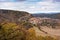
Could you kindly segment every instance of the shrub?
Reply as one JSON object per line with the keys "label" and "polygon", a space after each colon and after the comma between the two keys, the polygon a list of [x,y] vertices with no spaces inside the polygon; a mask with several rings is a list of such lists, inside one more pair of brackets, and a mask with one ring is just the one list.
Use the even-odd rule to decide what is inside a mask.
{"label": "shrub", "polygon": [[46,35],[45,40],[56,40],[56,38],[49,36],[47,36]]}
{"label": "shrub", "polygon": [[4,24],[1,25],[0,34],[0,40],[20,40],[24,38],[24,33],[21,27],[17,25],[14,23],[5,23],[7,24],[2,25]]}
{"label": "shrub", "polygon": [[36,36],[35,31],[33,28],[30,28],[28,31],[26,36],[26,40],[36,40]]}

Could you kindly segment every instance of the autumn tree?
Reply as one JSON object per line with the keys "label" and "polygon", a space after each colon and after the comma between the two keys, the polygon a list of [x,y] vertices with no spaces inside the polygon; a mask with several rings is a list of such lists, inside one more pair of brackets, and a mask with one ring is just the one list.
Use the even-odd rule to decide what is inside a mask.
{"label": "autumn tree", "polygon": [[25,29],[24,31],[22,27],[17,25],[14,23],[8,23],[0,25],[0,40],[24,40],[24,38],[25,32],[24,34]]}
{"label": "autumn tree", "polygon": [[26,40],[36,40],[36,36],[35,31],[33,28],[30,28],[28,31],[26,36]]}

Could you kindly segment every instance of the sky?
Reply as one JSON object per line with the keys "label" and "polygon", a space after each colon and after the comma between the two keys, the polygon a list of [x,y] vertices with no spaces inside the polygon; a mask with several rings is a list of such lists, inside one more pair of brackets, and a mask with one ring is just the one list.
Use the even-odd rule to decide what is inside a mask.
{"label": "sky", "polygon": [[54,12],[52,13],[60,12],[60,0],[0,0],[0,9],[7,9],[12,10],[25,11],[31,13],[49,13]]}

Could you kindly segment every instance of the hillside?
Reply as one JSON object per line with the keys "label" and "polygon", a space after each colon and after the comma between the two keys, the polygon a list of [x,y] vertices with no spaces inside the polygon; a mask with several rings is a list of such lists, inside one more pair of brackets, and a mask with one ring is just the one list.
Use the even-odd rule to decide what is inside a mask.
{"label": "hillside", "polygon": [[[49,32],[47,30],[45,30],[47,28],[47,29],[51,27],[44,27],[44,26],[51,26],[49,24],[51,24],[50,22],[53,22],[54,23],[53,20],[50,19],[48,18],[48,19],[46,19],[46,18],[44,19],[44,18],[41,18],[39,17],[39,18],[37,18],[36,17],[35,18],[30,14],[28,12],[24,12],[24,11],[14,11],[14,10],[2,10],[2,9],[0,9],[0,40],[56,40],[57,38],[55,38],[55,36],[52,34],[52,36],[50,36],[50,33],[53,32],[54,34],[55,32],[53,32],[53,30],[51,32],[49,31]],[[49,20],[49,21],[45,22],[45,20]],[[44,22],[42,24],[39,23]],[[42,29],[41,27],[43,27]],[[59,30],[58,32],[60,32]],[[47,22],[49,22],[47,23]],[[47,23],[47,25],[46,24]],[[17,24],[19,24],[17,25]],[[51,20],[51,21],[50,21]],[[49,24],[48,24],[49,23]],[[42,24],[43,24],[43,25]],[[54,26],[53,26],[54,27]],[[44,28],[45,28],[45,29]],[[53,36],[54,36],[54,37]]]}
{"label": "hillside", "polygon": [[37,14],[32,14],[34,18],[35,17],[44,17],[56,19],[60,19],[60,13],[53,13],[49,14],[39,13],[35,13]]}
{"label": "hillside", "polygon": [[27,13],[29,12],[20,11],[8,10],[0,9],[0,23],[5,21],[12,22],[16,22],[17,23],[23,20],[26,20],[31,17],[31,14]]}

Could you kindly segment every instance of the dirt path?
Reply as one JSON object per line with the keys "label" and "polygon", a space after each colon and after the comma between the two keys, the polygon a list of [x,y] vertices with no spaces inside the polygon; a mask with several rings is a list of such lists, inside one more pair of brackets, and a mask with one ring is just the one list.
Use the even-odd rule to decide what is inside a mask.
{"label": "dirt path", "polygon": [[47,34],[41,31],[38,27],[34,27],[34,29],[36,33],[37,37],[38,36],[42,35],[40,36],[46,36]]}

